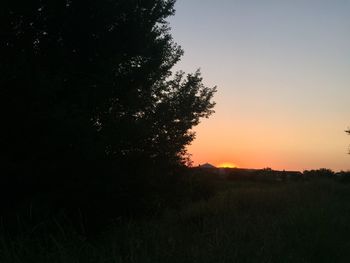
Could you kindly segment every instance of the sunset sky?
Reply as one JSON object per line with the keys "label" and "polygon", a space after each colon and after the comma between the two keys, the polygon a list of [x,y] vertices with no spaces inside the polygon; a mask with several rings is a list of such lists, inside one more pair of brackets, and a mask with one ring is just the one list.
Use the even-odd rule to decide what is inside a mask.
{"label": "sunset sky", "polygon": [[246,168],[257,168],[270,167],[274,169],[299,170],[322,168],[337,170],[350,170],[350,157],[347,153],[350,142],[350,136],[344,132],[350,125],[350,1],[344,0],[289,0],[178,0],[176,6],[176,15],[169,20],[174,39],[185,50],[185,54],[176,69],[192,72],[201,67],[205,85],[210,86],[217,85],[215,114],[195,128],[197,135],[196,139],[189,148],[194,165],[207,162],[217,165],[227,162]]}

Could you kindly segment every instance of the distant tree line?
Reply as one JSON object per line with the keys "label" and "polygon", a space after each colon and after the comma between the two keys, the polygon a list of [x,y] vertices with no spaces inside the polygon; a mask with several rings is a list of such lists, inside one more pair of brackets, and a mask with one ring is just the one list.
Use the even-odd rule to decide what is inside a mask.
{"label": "distant tree line", "polygon": [[333,170],[325,168],[306,170],[302,172],[298,171],[284,171],[274,170],[270,168],[256,169],[241,169],[228,169],[223,172],[219,170],[215,171],[206,171],[204,170],[198,171],[202,174],[216,174],[219,178],[223,179],[232,180],[246,180],[269,181],[273,181],[298,180],[305,180],[323,178],[336,179],[340,181],[346,182],[350,181],[350,171],[346,171],[334,172]]}
{"label": "distant tree line", "polygon": [[189,161],[186,147],[196,136],[190,129],[199,123],[200,119],[211,116],[215,104],[212,99],[216,89],[204,86],[199,70],[187,75],[183,72],[172,74],[172,69],[183,54],[183,49],[173,41],[166,18],[174,14],[175,0],[98,0],[26,1],[6,0],[2,3],[0,19],[0,79],[1,93],[0,100],[2,128],[1,147],[4,154],[1,174],[2,211],[16,207],[20,203],[50,197],[49,205],[56,203],[64,207],[75,204],[96,209],[108,203],[106,210],[112,210],[111,206],[135,209],[130,205],[135,198],[142,203],[152,194],[167,191],[174,185],[180,169]]}

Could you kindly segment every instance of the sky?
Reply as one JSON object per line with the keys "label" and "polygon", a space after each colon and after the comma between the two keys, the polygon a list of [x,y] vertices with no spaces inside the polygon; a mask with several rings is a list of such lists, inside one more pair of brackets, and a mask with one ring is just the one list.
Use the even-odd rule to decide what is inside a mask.
{"label": "sky", "polygon": [[217,86],[215,113],[208,119],[203,119],[199,125],[194,128],[197,137],[187,149],[192,155],[193,166],[207,162],[217,166],[225,162],[234,164],[243,168],[260,168],[269,167],[274,169],[297,170],[327,168],[335,170],[350,170],[350,157],[348,153],[350,142],[350,136],[344,132],[350,125],[350,0],[220,0],[178,0],[175,6],[176,14],[169,19],[172,34],[174,39],[186,52],[174,70],[183,70],[190,73],[200,67],[205,86]]}

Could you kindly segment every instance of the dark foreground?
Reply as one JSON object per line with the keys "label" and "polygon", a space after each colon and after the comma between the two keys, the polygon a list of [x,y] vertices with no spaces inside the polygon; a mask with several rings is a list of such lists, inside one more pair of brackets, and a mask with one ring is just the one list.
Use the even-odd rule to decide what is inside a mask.
{"label": "dark foreground", "polygon": [[350,185],[323,178],[309,181],[265,182],[250,181],[240,182],[224,181],[220,191],[208,200],[192,203],[182,209],[165,211],[164,215],[152,218],[133,220],[116,219],[114,223],[98,236],[93,238],[88,238],[57,221],[49,223],[51,231],[39,234],[40,225],[16,237],[0,237],[0,262],[48,262],[52,263],[87,262],[151,262],[278,262],[350,262]]}

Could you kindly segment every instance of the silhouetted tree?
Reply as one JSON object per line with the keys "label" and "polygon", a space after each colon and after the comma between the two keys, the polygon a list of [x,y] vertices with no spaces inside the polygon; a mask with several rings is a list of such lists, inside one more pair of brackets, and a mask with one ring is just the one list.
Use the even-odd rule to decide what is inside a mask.
{"label": "silhouetted tree", "polygon": [[303,173],[304,176],[311,177],[330,177],[334,176],[335,173],[330,169],[324,168],[320,168],[322,169],[312,170],[305,170]]}
{"label": "silhouetted tree", "polygon": [[199,123],[200,118],[209,116],[214,106],[212,99],[215,89],[204,87],[199,71],[188,75],[180,72],[172,76],[171,69],[179,60],[184,51],[172,40],[166,18],[174,13],[174,0],[70,0],[54,1],[36,0],[26,1],[6,0],[2,2],[0,20],[0,54],[1,118],[3,124],[1,146],[5,154],[7,180],[11,180],[27,189],[35,185],[49,183],[53,173],[58,173],[61,183],[72,185],[76,180],[75,176],[85,168],[92,168],[101,175],[106,167],[96,164],[96,160],[104,161],[109,160],[122,169],[127,177],[126,167],[140,171],[147,163],[156,167],[160,164],[167,166],[183,164],[186,160],[186,146],[195,138],[191,128]]}

